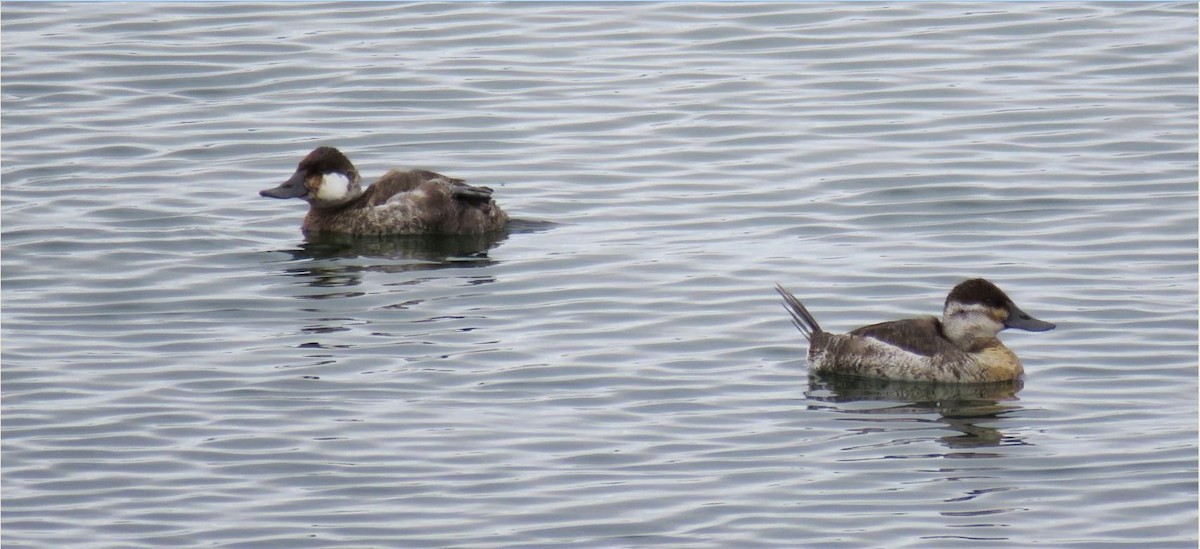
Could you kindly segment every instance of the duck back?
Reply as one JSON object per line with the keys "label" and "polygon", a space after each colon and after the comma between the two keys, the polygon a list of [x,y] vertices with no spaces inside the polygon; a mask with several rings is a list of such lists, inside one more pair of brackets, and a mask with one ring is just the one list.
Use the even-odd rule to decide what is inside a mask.
{"label": "duck back", "polygon": [[335,208],[310,210],[303,227],[306,232],[334,232],[352,234],[477,234],[502,229],[509,219],[506,213],[492,201],[490,188],[468,185],[462,180],[423,170],[401,170],[393,169],[367,188],[357,199]]}

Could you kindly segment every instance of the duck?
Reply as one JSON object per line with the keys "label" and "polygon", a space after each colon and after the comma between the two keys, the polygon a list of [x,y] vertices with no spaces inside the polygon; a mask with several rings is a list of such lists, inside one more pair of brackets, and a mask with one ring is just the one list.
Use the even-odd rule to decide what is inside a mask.
{"label": "duck", "polygon": [[1022,310],[995,284],[983,278],[974,278],[958,283],[947,295],[941,317],[927,316],[879,323],[861,327],[844,334],[827,333],[800,300],[778,283],[776,288],[794,324],[809,342],[808,359],[811,374],[837,374],[862,377],[925,382],[978,383],[1013,381],[1023,378],[1024,369],[1017,355],[997,338],[1000,331],[1010,328],[1038,332],[1055,329],[1055,324],[1037,319]]}
{"label": "duck", "polygon": [[301,160],[291,177],[276,187],[260,191],[260,196],[279,199],[300,198],[310,205],[301,227],[304,234],[327,233],[354,235],[480,234],[503,229],[509,220],[508,214],[492,199],[493,190],[489,187],[468,185],[465,181],[429,171],[392,169],[363,191],[359,172],[347,157],[335,147],[319,146]]}

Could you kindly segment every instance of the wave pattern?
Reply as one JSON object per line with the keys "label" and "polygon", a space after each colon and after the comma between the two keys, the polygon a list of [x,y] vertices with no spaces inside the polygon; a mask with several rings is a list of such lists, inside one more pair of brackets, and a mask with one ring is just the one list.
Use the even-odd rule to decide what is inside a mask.
{"label": "wave pattern", "polygon": [[[1197,284],[1197,11],[1194,3],[304,4],[288,7],[217,3],[3,4],[3,544],[7,547],[753,547],[1185,545],[1196,542]],[[948,287],[970,275],[996,279],[1027,311],[1060,325],[1054,333],[1005,335],[1030,371],[1024,385],[974,389],[840,383],[806,378],[802,344],[771,290],[776,281],[791,287],[834,331],[912,313],[935,313]],[[490,186],[518,222],[496,239],[301,240],[301,206],[257,199],[317,143],[339,145],[368,176],[398,165],[428,168]]]}

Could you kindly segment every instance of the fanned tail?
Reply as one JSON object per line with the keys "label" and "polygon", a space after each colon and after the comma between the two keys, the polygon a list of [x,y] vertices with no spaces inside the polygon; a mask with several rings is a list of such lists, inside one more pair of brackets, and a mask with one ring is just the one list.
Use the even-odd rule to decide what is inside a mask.
{"label": "fanned tail", "polygon": [[784,300],[783,306],[789,312],[793,323],[804,336],[811,342],[817,336],[823,333],[823,332],[815,318],[795,296],[778,284],[774,287]]}

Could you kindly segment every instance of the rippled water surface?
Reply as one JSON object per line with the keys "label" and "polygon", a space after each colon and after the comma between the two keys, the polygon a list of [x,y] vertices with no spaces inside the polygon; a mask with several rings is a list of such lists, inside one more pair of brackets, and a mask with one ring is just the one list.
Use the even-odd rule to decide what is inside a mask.
{"label": "rippled water surface", "polygon": [[[56,3],[3,3],[3,543],[5,547],[828,547],[1195,547],[1197,528],[1197,11],[1196,3],[418,4]],[[1023,385],[942,387],[808,378],[803,343],[771,288],[778,281],[798,293],[830,331],[939,309],[949,287],[972,275],[995,280],[1028,312],[1059,325],[1054,332],[1004,334],[1027,366]],[[304,239],[298,229],[304,204],[259,198],[317,144],[337,145],[371,178],[396,165],[431,169],[492,187],[516,221],[507,233],[487,238]]]}

